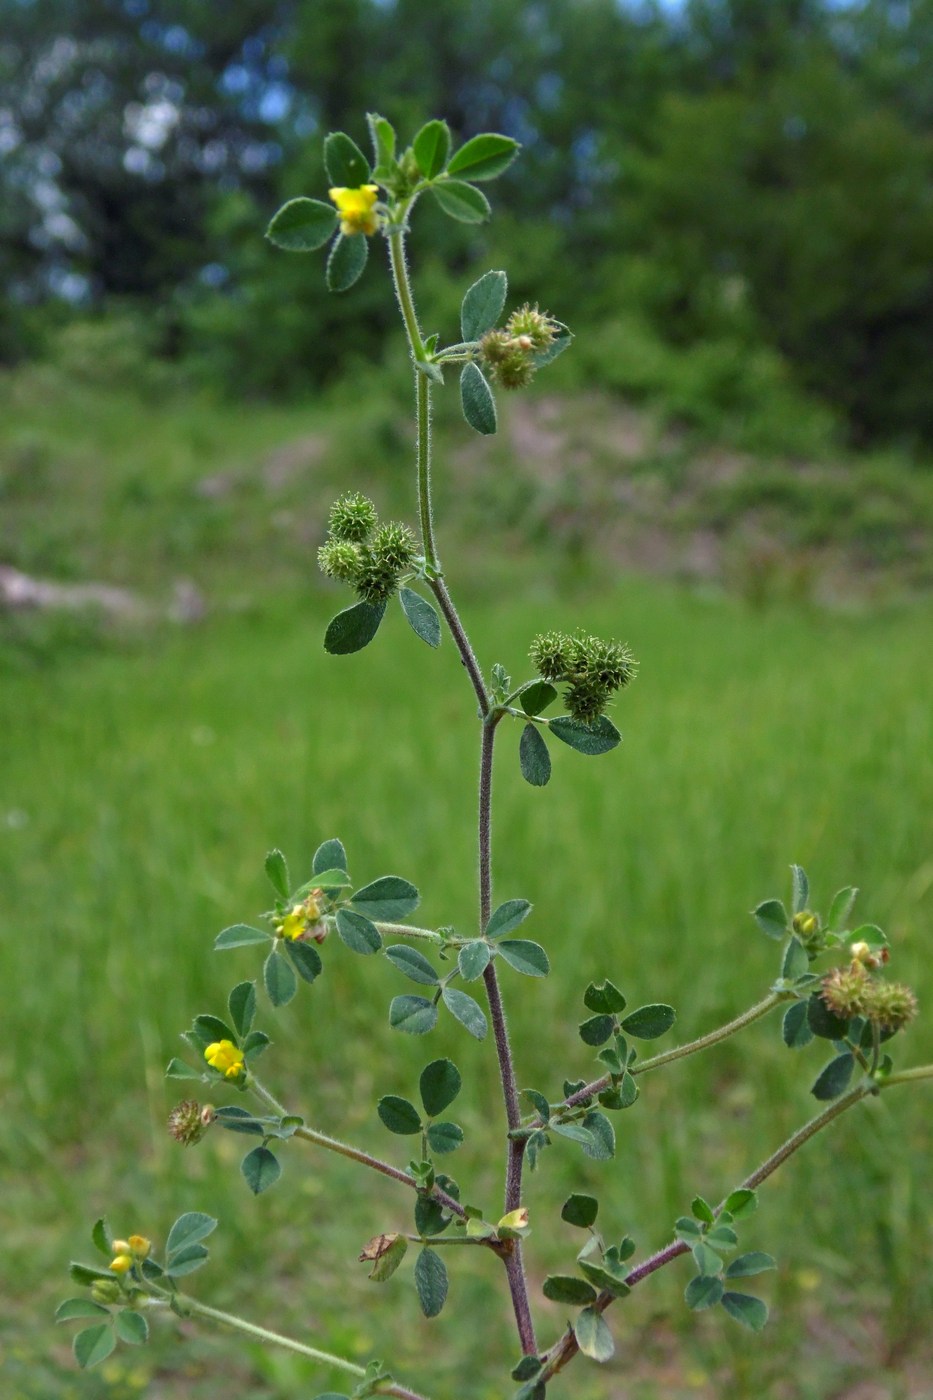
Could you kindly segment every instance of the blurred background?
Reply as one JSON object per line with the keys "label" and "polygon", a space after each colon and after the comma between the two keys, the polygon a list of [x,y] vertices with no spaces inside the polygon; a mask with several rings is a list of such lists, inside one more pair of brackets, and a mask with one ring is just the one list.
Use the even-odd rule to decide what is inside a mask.
{"label": "blurred background", "polygon": [[[714,0],[661,4],[597,0],[370,0],[212,5],[199,0],[2,0],[0,7],[0,959],[5,1035],[0,1061],[5,1293],[0,1368],[14,1400],[290,1398],[341,1388],[340,1377],[177,1323],[83,1376],[50,1316],[97,1215],[159,1239],[182,1209],[220,1215],[214,1266],[193,1283],[202,1298],[362,1360],[384,1353],[403,1380],[435,1396],[498,1397],[513,1353],[498,1275],[466,1250],[439,1322],[420,1318],[409,1266],[378,1294],[354,1258],[370,1234],[411,1226],[397,1196],[295,1146],[277,1190],[254,1201],[240,1178],[233,1134],[184,1151],[163,1130],[175,1093],[161,1073],[194,1013],[222,1013],[230,985],[260,972],[249,948],[214,958],[213,935],[268,906],[261,860],[277,844],[302,880],[320,840],[341,836],[357,884],[394,870],[422,887],[424,923],[473,927],[474,706],[449,642],[429,655],[394,613],[361,657],[324,658],[322,627],[349,600],[313,564],[332,498],[351,486],[372,494],[382,513],[414,520],[410,370],[381,259],[344,298],[324,292],[322,256],[278,253],[261,234],[285,198],[327,195],[321,141],[334,128],[366,145],[365,111],[388,115],[406,141],[429,116],[445,116],[458,139],[497,129],[522,142],[521,158],[489,189],[493,222],[465,227],[419,205],[410,250],[423,326],[456,340],[462,291],[488,267],[509,270],[511,305],[530,299],[571,325],[576,343],[522,395],[500,397],[500,434],[481,441],[463,425],[453,384],[437,397],[438,524],[448,577],[481,660],[524,679],[529,638],[546,626],[581,626],[629,641],[643,669],[613,714],[626,742],[599,761],[561,752],[543,792],[521,782],[515,733],[503,729],[498,756],[496,894],[535,901],[530,934],[550,949],[553,978],[506,981],[521,1082],[551,1095],[593,1065],[576,1032],[587,980],[609,976],[635,1001],[673,1001],[684,1040],[743,1010],[776,976],[775,952],[745,911],[787,891],[789,862],[807,866],[817,909],[848,883],[895,944],[892,974],[931,996],[930,584],[933,580],[933,3],[929,0]],[[606,1369],[578,1362],[567,1385],[579,1399],[908,1400],[930,1395],[932,1299],[928,1091],[921,1086],[861,1108],[768,1185],[742,1245],[778,1254],[764,1339],[682,1305],[687,1268],[671,1267],[614,1310],[618,1354]],[[662,1245],[697,1191],[716,1201],[811,1112],[820,1047],[791,1055],[775,1020],[703,1058],[644,1079],[640,1103],[617,1119],[618,1157],[601,1166],[558,1144],[529,1183],[534,1296],[545,1340],[565,1322],[539,1284],[578,1244],[558,1212],[571,1188],[597,1191],[608,1235],[635,1234],[641,1254]],[[470,1200],[495,1210],[496,1169],[481,1145],[499,1095],[488,1052],[451,1025],[417,1043],[388,1031],[385,1006],[407,983],[327,945],[325,976],[274,1019],[266,1077],[309,1122],[406,1164],[372,1108],[381,1093],[412,1095],[423,1063],[448,1053],[476,1085],[454,1171]],[[931,1058],[933,1033],[922,1020],[896,1043],[901,1064]]]}

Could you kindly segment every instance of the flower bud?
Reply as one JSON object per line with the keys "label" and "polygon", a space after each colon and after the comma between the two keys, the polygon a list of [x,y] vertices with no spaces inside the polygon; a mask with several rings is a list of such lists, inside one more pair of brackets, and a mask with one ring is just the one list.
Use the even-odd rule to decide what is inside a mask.
{"label": "flower bud", "polygon": [[851,945],[849,950],[853,958],[853,965],[858,964],[866,968],[876,969],[888,962],[889,958],[889,950],[885,945],[874,949],[867,941],[859,940]]}
{"label": "flower bud", "polygon": [[96,1279],[91,1286],[91,1296],[92,1300],[103,1305],[108,1305],[119,1301],[123,1295],[119,1283],[115,1280]]}
{"label": "flower bud", "polygon": [[794,932],[802,935],[806,938],[818,929],[818,920],[816,916],[808,910],[804,910],[799,912],[793,916],[792,925]]}
{"label": "flower bud", "polygon": [[128,1272],[132,1269],[134,1261],[131,1253],[118,1253],[109,1266],[110,1270],[117,1274],[122,1275]]}

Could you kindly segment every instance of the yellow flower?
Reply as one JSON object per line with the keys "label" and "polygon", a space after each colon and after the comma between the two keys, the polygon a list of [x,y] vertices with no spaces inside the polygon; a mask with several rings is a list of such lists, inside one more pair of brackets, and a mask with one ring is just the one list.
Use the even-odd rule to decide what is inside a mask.
{"label": "yellow flower", "polygon": [[245,1069],[243,1053],[229,1040],[224,1039],[208,1046],[204,1052],[204,1057],[208,1064],[220,1072],[228,1079],[238,1079]]}
{"label": "yellow flower", "polygon": [[152,1249],[151,1241],[147,1238],[137,1234],[130,1235],[128,1242],[133,1255],[138,1258],[146,1258]]}
{"label": "yellow flower", "polygon": [[328,190],[329,198],[336,204],[341,220],[340,226],[342,234],[350,236],[358,234],[372,235],[377,231],[378,221],[374,208],[378,195],[378,186],[370,184],[356,188],[335,187]]}
{"label": "yellow flower", "polygon": [[133,1257],[129,1254],[119,1252],[111,1262],[109,1266],[110,1270],[118,1274],[123,1274],[129,1271],[133,1265]]}
{"label": "yellow flower", "polygon": [[296,903],[288,914],[276,922],[276,928],[279,936],[294,941],[302,939],[312,926],[316,924],[320,917],[320,906],[315,896],[321,894],[321,890],[315,890],[301,903]]}

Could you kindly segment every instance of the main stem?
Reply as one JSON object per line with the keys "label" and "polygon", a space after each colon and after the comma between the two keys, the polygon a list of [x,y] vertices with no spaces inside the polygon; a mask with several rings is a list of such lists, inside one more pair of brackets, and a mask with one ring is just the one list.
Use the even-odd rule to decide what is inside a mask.
{"label": "main stem", "polygon": [[[416,380],[418,501],[424,556],[429,567],[428,582],[441,610],[477,698],[482,727],[478,822],[480,934],[485,930],[491,911],[491,811],[494,734],[501,714],[494,712],[479,665],[443,577],[434,536],[431,489],[430,381],[418,366],[427,361],[406,264],[403,228],[392,230],[388,239],[392,275],[409,342]],[[491,961],[483,974],[493,1028],[509,1132],[520,1126],[519,1100],[503,1004],[494,965]],[[503,1255],[520,1343],[525,1354],[536,1353],[537,1347],[521,1253],[521,1240],[514,1240],[512,1250]],[[521,1201],[524,1141],[509,1138],[506,1169],[505,1212],[519,1208]]]}

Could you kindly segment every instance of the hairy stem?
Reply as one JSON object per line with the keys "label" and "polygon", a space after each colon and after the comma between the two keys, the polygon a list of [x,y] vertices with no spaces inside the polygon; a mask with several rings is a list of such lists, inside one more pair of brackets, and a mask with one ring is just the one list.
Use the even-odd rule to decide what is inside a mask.
{"label": "hairy stem", "polygon": [[419,511],[423,550],[426,561],[436,570],[440,567],[433,527],[433,517],[430,484],[431,459],[430,416],[430,383],[426,376],[415,369],[415,380],[417,424],[417,448],[416,453]]}
{"label": "hairy stem", "polygon": [[[485,929],[491,910],[491,803],[493,747],[496,726],[501,715],[493,712],[480,667],[442,576],[434,537],[431,494],[430,387],[427,376],[417,367],[427,359],[419,327],[406,265],[403,230],[399,228],[389,234],[390,266],[415,366],[417,423],[417,468],[420,522],[425,559],[430,566],[428,581],[449,629],[476,696],[483,726],[479,799],[479,898],[481,931]],[[483,974],[494,1032],[509,1130],[520,1124],[518,1095],[504,1011],[494,966],[491,962]],[[516,1240],[512,1250],[503,1255],[520,1342],[526,1354],[537,1349],[521,1255],[521,1242]],[[506,1212],[520,1206],[524,1142],[509,1139],[505,1191]]]}
{"label": "hairy stem", "polygon": [[[813,1136],[853,1105],[877,1090],[877,1085],[870,1079],[864,1079],[854,1088],[831,1104],[797,1131],[740,1184],[741,1187],[755,1189]],[[721,1203],[717,1210],[723,1209]]]}
{"label": "hairy stem", "polygon": [[[295,1129],[293,1136],[309,1142],[368,1167],[417,1191],[418,1185],[410,1174],[363,1151],[316,1130],[303,1125]],[[284,1115],[285,1109],[264,1086],[250,1074],[250,1086],[258,1096],[278,1113]],[[435,1186],[432,1194],[438,1202],[461,1218],[465,1218],[466,1211],[454,1198]]]}
{"label": "hairy stem", "polygon": [[408,272],[405,252],[404,229],[399,227],[392,230],[388,236],[389,259],[392,278],[413,358],[422,363],[427,359],[415,308]]}
{"label": "hairy stem", "polygon": [[[755,1189],[770,1176],[791,1156],[816,1134],[855,1104],[875,1092],[879,1086],[867,1078],[800,1128],[735,1189]],[[689,1252],[691,1246],[680,1240],[675,1240],[635,1267],[627,1275],[625,1281],[630,1288],[677,1258]],[[548,1352],[545,1365],[536,1378],[544,1383],[565,1366],[580,1350],[574,1332],[570,1327]],[[592,1306],[598,1311],[604,1312],[614,1300],[614,1295],[603,1291]],[[728,1196],[714,1209],[717,1216],[723,1211]],[[933,1076],[933,1066],[923,1067]]]}
{"label": "hairy stem", "polygon": [[[733,1020],[697,1039],[682,1046],[676,1047],[634,1065],[630,1071],[634,1077],[710,1047],[746,1028],[784,1002],[794,999],[792,993],[771,993],[767,997]],[[602,1091],[611,1083],[611,1075],[607,1074],[588,1084],[563,1101],[563,1107],[574,1107]]]}
{"label": "hairy stem", "polygon": [[490,712],[490,701],[479,665],[443,578],[440,575],[428,581],[450,631],[477,698],[480,715],[484,720]]}
{"label": "hairy stem", "polygon": [[376,928],[383,936],[392,937],[405,937],[414,938],[438,944],[444,941],[441,935],[435,931],[406,924],[380,921],[373,921]]}
{"label": "hairy stem", "polygon": [[[237,1316],[211,1307],[187,1295],[177,1294],[176,1300],[184,1314],[200,1317],[225,1325],[265,1343],[270,1343],[299,1354],[309,1359],[342,1371],[357,1378],[365,1378],[365,1368],[336,1355],[309,1346],[285,1335],[257,1325]],[[403,1386],[391,1382],[379,1389],[378,1393],[394,1397],[398,1400],[424,1400],[419,1394]]]}
{"label": "hairy stem", "polygon": [[879,1088],[883,1089],[899,1084],[933,1078],[933,1064],[918,1066],[892,1073],[878,1081]]}
{"label": "hairy stem", "polygon": [[[484,931],[490,918],[492,891],[491,851],[491,816],[494,743],[499,714],[492,712],[483,721],[479,792],[478,832],[479,836],[479,898],[480,932]],[[490,961],[483,975],[493,1029],[509,1132],[519,1126],[521,1117],[516,1079],[504,1008],[494,962]],[[514,1250],[504,1259],[519,1339],[524,1353],[531,1354],[537,1349],[522,1259],[521,1242],[516,1239]],[[507,1152],[504,1210],[507,1214],[521,1205],[524,1141],[508,1137]]]}

